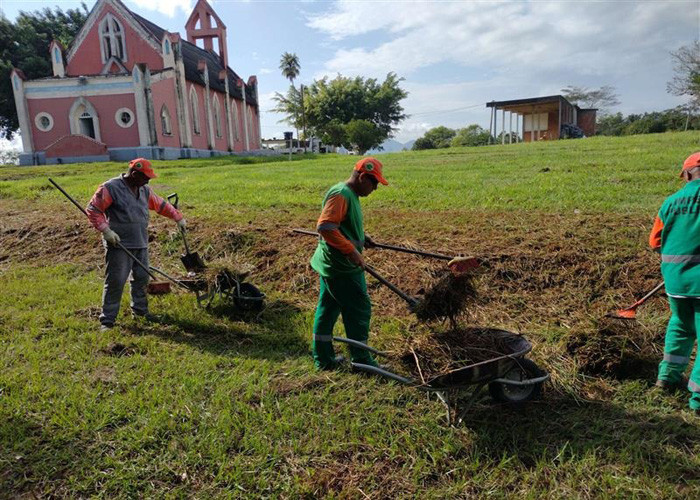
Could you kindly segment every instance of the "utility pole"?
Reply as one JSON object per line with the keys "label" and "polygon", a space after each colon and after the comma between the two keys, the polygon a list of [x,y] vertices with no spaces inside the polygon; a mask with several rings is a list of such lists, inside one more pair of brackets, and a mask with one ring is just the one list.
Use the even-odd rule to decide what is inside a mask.
{"label": "utility pole", "polygon": [[302,117],[302,126],[304,141],[304,153],[308,152],[307,151],[306,146],[307,137],[306,130],[305,116],[304,99],[304,85],[300,84],[301,105]]}

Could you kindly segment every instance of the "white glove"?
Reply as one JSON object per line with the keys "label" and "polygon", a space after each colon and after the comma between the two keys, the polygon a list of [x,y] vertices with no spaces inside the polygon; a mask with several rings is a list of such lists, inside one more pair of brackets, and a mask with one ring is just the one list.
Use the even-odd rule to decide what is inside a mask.
{"label": "white glove", "polygon": [[186,220],[183,218],[178,221],[177,222],[178,227],[183,231],[187,230],[186,229]]}
{"label": "white glove", "polygon": [[117,246],[117,245],[121,240],[118,234],[109,228],[106,228],[103,232],[103,236],[106,241],[113,246]]}

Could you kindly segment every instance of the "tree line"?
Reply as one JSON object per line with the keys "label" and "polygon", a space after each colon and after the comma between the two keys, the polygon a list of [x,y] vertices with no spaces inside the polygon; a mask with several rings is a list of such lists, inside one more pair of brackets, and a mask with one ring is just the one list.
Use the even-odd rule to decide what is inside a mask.
{"label": "tree line", "polygon": [[13,67],[20,69],[28,79],[42,78],[52,75],[52,67],[49,50],[50,43],[56,38],[67,49],[85,22],[89,12],[86,4],[82,3],[80,8],[63,11],[57,7],[53,9],[47,8],[32,13],[20,12],[15,22],[11,22],[0,13],[0,136],[11,140],[19,127],[10,76]]}

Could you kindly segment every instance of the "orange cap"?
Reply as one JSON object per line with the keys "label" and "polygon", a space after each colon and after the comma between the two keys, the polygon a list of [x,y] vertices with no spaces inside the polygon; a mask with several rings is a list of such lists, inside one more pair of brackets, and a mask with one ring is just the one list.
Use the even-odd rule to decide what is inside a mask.
{"label": "orange cap", "polygon": [[150,179],[157,177],[157,176],[152,168],[150,161],[144,158],[139,158],[132,160],[129,164],[129,168],[142,173]]}
{"label": "orange cap", "polygon": [[354,170],[357,171],[370,174],[374,176],[380,183],[384,185],[388,185],[388,181],[383,177],[382,172],[382,163],[372,157],[367,157],[358,161],[355,165]]}
{"label": "orange cap", "polygon": [[684,161],[682,169],[679,175],[682,176],[683,171],[693,169],[700,166],[700,151],[692,154]]}

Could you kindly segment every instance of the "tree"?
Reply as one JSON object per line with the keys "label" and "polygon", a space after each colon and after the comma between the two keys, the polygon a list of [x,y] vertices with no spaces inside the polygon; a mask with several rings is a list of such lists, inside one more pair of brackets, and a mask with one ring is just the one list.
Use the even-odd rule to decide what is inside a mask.
{"label": "tree", "polygon": [[674,65],[674,74],[672,80],[667,83],[667,91],[673,95],[690,97],[687,108],[686,131],[690,116],[692,111],[700,108],[700,40],[695,40],[692,44],[682,47],[671,53]]}
{"label": "tree", "polygon": [[375,124],[367,120],[353,120],[345,126],[345,131],[347,138],[347,142],[357,151],[359,155],[364,155],[367,150],[380,146],[383,141],[382,135]]}
{"label": "tree", "polygon": [[600,111],[599,115],[602,116],[608,113],[608,108],[616,106],[620,104],[618,96],[615,92],[615,87],[605,85],[597,89],[590,89],[586,87],[569,86],[561,90],[562,93],[567,100],[573,104],[578,105],[583,108],[596,108]]}
{"label": "tree", "polygon": [[[402,79],[390,72],[381,84],[376,79],[357,77],[352,78],[339,75],[330,81],[327,77],[314,82],[306,88],[304,107],[308,129],[313,135],[321,137],[324,142],[331,145],[362,149],[368,142],[372,143],[369,149],[378,145],[391,136],[396,125],[406,117],[399,102],[408,95],[399,85]],[[351,122],[362,121],[372,124],[371,128],[365,125]],[[356,142],[361,139],[362,147]],[[370,142],[368,135],[373,136]]]}
{"label": "tree", "polygon": [[[289,80],[291,84],[291,88],[296,94],[296,89],[294,85],[294,79],[300,74],[300,66],[298,56],[294,53],[284,52],[281,57],[279,67],[283,76]],[[298,113],[294,115],[294,122],[297,134],[297,140],[299,137],[298,128],[299,130],[298,119]],[[295,98],[301,102],[301,95],[299,92]],[[297,110],[300,109],[296,106],[292,106]]]}
{"label": "tree", "polygon": [[414,150],[425,149],[429,149],[448,148],[456,134],[455,130],[442,126],[438,126],[427,131],[422,138],[420,138],[414,143],[413,148]]}
{"label": "tree", "polygon": [[88,10],[86,4],[82,3],[82,9],[69,9],[64,12],[57,6],[53,11],[49,8],[30,13],[21,12],[14,24],[0,14],[0,136],[11,139],[19,127],[10,78],[12,67],[20,68],[28,79],[46,77],[52,75],[52,67],[49,51],[49,46],[52,40],[56,39],[66,48],[70,45],[87,18]]}
{"label": "tree", "polygon": [[464,128],[458,130],[455,136],[452,140],[451,145],[452,147],[465,146],[477,146],[486,145],[489,143],[490,133],[477,124],[472,124]]}
{"label": "tree", "polygon": [[301,105],[300,92],[294,86],[290,86],[286,95],[283,95],[278,92],[276,92],[272,99],[276,104],[272,111],[278,113],[285,115],[285,117],[277,122],[281,123],[285,123],[297,129],[300,127]]}

